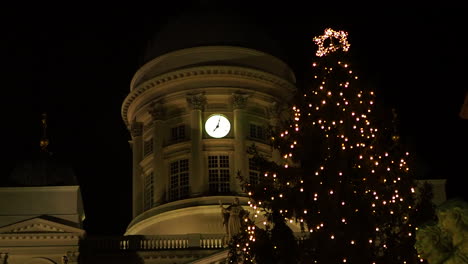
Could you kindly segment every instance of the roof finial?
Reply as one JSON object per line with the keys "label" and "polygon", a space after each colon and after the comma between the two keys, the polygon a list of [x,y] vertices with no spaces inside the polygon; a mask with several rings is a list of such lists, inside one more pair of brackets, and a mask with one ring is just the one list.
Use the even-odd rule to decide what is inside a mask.
{"label": "roof finial", "polygon": [[42,120],[41,120],[43,132],[42,139],[41,137],[40,143],[41,151],[46,152],[48,152],[47,147],[49,145],[49,141],[46,134],[47,126],[47,115],[48,114],[44,113],[42,115]]}

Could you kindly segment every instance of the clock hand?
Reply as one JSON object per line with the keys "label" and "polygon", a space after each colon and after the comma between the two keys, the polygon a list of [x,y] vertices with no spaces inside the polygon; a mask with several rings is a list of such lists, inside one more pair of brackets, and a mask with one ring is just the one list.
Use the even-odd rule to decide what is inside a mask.
{"label": "clock hand", "polygon": [[216,126],[213,131],[214,131],[218,128],[219,128],[220,121],[220,117],[218,120],[218,122]]}

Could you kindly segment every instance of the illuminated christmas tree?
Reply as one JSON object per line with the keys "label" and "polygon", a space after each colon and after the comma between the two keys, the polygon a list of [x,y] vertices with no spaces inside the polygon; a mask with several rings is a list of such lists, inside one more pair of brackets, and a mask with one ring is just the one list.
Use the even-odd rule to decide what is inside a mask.
{"label": "illuminated christmas tree", "polygon": [[[291,110],[291,119],[276,132],[272,131],[272,143],[284,159],[282,164],[269,161],[257,153],[254,146],[250,151],[264,175],[259,184],[252,186],[240,176],[250,197],[250,204],[258,213],[246,219],[245,230],[231,243],[231,262],[239,262],[239,257],[245,263],[317,263],[321,264],[338,263],[378,264],[383,263],[419,263],[414,245],[414,230],[416,226],[413,219],[416,213],[415,180],[409,168],[409,154],[402,148],[396,128],[397,117],[390,111],[377,107],[375,93],[363,85],[347,60],[347,53],[350,47],[346,32],[326,29],[324,35],[314,38],[317,45],[316,60],[312,65],[313,83],[300,91]],[[303,232],[294,234],[287,225],[301,225]],[[267,218],[263,225],[256,223],[256,216],[262,214]]]}

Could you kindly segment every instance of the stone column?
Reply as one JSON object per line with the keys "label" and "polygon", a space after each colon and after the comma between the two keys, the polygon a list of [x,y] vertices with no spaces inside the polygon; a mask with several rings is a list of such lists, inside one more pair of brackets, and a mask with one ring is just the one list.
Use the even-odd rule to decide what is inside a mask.
{"label": "stone column", "polygon": [[161,102],[153,102],[150,106],[149,114],[151,114],[153,123],[153,175],[154,189],[153,204],[158,205],[162,203],[165,199],[166,188],[168,181],[168,176],[166,170],[164,169],[163,150],[163,142],[164,136],[165,126],[164,122],[165,110]]}
{"label": "stone column", "polygon": [[187,96],[187,100],[188,106],[190,110],[190,126],[191,150],[190,176],[189,180],[190,190],[190,196],[196,196],[201,195],[204,191],[208,190],[206,176],[203,169],[203,152],[202,139],[203,123],[202,113],[204,108],[206,104],[206,97],[202,94],[196,94]]}
{"label": "stone column", "polygon": [[142,151],[142,137],[143,123],[134,121],[132,122],[130,130],[132,138],[131,144],[132,148],[133,162],[132,160],[133,168],[132,170],[133,174],[133,189],[132,187],[133,204],[132,213],[134,218],[139,215],[142,211],[143,207],[143,199],[142,172],[141,168],[139,164],[142,159],[143,154]]}
{"label": "stone column", "polygon": [[245,112],[245,108],[249,95],[245,94],[237,93],[233,93],[232,97],[233,105],[233,110],[234,118],[233,122],[234,132],[234,167],[233,174],[231,180],[231,191],[241,193],[242,189],[240,183],[241,182],[237,179],[237,175],[239,172],[241,176],[247,179],[248,178],[247,155],[245,143],[248,120],[246,120]]}

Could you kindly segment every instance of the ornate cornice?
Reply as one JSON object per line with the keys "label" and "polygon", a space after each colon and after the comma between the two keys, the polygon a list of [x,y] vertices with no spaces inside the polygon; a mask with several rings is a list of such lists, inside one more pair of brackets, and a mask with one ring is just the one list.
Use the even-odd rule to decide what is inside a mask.
{"label": "ornate cornice", "polygon": [[47,239],[48,240],[52,239],[59,240],[76,240],[81,238],[81,236],[76,234],[72,234],[68,233],[69,234],[57,233],[41,233],[43,234],[37,233],[16,233],[14,234],[0,234],[0,241],[5,240],[19,240],[23,241],[30,240],[43,240]]}
{"label": "ornate cornice", "polygon": [[[66,232],[63,229],[48,225],[40,223],[32,223],[32,224],[25,226],[23,226],[13,229],[7,233],[18,233],[32,231],[32,229],[40,229],[41,232]],[[37,232],[37,230],[33,230],[36,232]]]}
{"label": "ornate cornice", "polygon": [[296,89],[292,83],[275,75],[262,71],[249,68],[232,66],[218,66],[205,66],[188,68],[170,72],[156,77],[141,84],[133,89],[127,97],[126,97],[122,106],[121,115],[127,127],[129,127],[129,120],[127,120],[127,116],[130,105],[134,102],[137,97],[149,90],[161,86],[166,85],[173,82],[177,82],[185,79],[194,78],[209,78],[217,76],[223,76],[230,75],[231,78],[252,80],[266,83],[277,87],[284,88],[286,92],[293,93]]}

